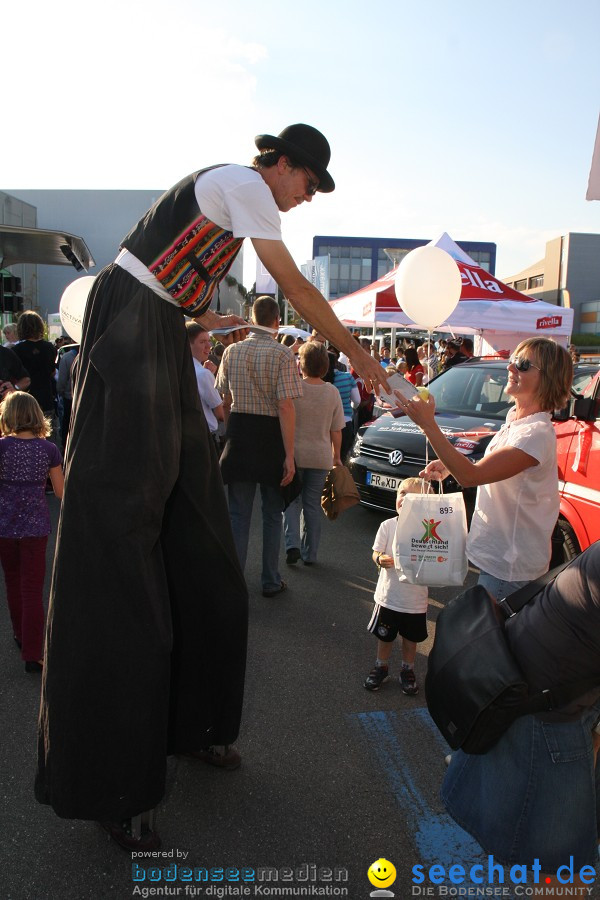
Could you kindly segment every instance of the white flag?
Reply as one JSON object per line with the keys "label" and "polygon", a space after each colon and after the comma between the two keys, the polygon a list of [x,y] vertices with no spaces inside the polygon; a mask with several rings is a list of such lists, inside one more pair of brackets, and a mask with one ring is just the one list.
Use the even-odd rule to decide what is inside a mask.
{"label": "white flag", "polygon": [[329,300],[329,256],[319,256],[314,259],[315,271],[316,274],[315,285],[326,300]]}
{"label": "white flag", "polygon": [[268,294],[276,294],[277,290],[277,284],[259,258],[257,256],[256,279],[256,291],[257,295]]}
{"label": "white flag", "polygon": [[600,200],[600,116],[599,121],[592,161],[586,197],[587,200]]}
{"label": "white flag", "polygon": [[308,260],[306,263],[301,265],[301,272],[308,281],[316,287],[316,275],[315,264],[314,260]]}
{"label": "white flag", "polygon": [[329,300],[329,256],[321,256],[310,260],[305,264],[301,265],[301,271],[305,278],[319,290],[326,300]]}

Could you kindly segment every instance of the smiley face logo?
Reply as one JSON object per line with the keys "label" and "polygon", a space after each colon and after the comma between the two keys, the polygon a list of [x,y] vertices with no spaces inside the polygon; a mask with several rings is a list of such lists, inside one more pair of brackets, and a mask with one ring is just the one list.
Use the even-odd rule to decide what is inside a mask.
{"label": "smiley face logo", "polygon": [[372,885],[378,888],[386,888],[393,884],[396,878],[396,870],[393,864],[384,858],[380,858],[371,864],[368,870],[368,878]]}

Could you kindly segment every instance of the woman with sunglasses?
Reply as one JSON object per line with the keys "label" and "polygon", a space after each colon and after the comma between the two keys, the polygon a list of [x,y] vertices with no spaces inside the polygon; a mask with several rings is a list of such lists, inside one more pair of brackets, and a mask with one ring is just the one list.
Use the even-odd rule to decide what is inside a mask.
{"label": "woman with sunglasses", "polygon": [[566,405],[573,377],[572,359],[566,349],[545,338],[530,338],[520,343],[509,362],[506,393],[515,400],[505,423],[491,440],[482,459],[473,463],[448,441],[435,421],[435,402],[431,396],[426,400],[415,397],[407,401],[396,392],[399,406],[424,432],[438,457],[418,474],[428,479],[445,479],[450,473],[462,487],[479,487],[467,544],[468,559],[480,569],[479,581],[493,597],[500,599],[547,571],[551,553],[551,535],[559,513],[558,477],[555,434],[551,422],[551,412]]}

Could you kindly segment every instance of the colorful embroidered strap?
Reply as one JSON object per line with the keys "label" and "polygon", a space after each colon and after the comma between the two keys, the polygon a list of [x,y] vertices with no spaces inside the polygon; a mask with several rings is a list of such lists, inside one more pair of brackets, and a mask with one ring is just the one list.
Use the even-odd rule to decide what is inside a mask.
{"label": "colorful embroidered strap", "polygon": [[206,216],[201,215],[187,230],[178,235],[174,243],[156,260],[148,267],[162,285],[188,314],[198,315],[208,307],[216,286],[228,271],[241,247],[243,239],[233,237],[232,233],[211,222]]}

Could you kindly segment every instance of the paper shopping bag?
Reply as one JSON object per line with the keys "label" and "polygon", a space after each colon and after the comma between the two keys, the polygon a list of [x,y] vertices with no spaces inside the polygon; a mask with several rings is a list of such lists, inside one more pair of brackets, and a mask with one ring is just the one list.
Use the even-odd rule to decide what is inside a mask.
{"label": "paper shopping bag", "polygon": [[397,525],[394,543],[394,560],[402,581],[429,586],[462,585],[467,575],[468,565],[466,550],[467,525],[464,500],[461,492],[442,494],[429,494],[407,493],[404,498]]}

